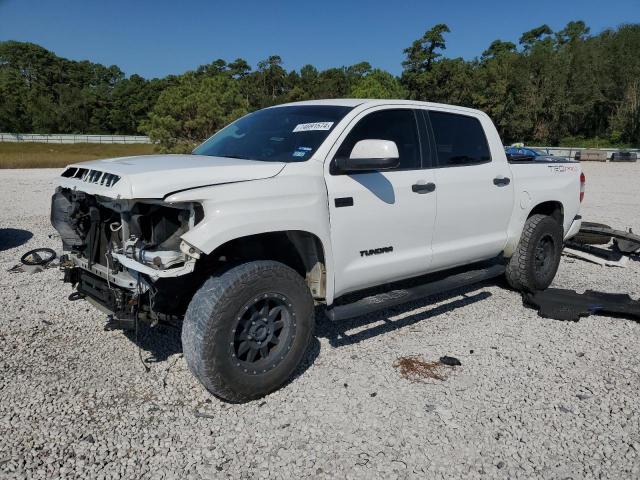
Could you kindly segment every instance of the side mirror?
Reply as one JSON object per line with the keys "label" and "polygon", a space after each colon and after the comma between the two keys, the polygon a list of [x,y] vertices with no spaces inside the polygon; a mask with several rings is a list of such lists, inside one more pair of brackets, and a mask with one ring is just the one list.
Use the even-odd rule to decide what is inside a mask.
{"label": "side mirror", "polygon": [[400,163],[399,154],[397,146],[394,141],[371,139],[358,141],[351,152],[349,158],[340,158],[336,159],[336,165],[339,170],[343,172],[358,171],[371,171],[391,169],[398,167]]}

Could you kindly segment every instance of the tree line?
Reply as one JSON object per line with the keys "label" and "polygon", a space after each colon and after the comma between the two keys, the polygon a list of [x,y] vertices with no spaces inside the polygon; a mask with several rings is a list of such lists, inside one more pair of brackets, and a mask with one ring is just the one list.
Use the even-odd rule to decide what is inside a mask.
{"label": "tree line", "polygon": [[147,79],[135,74],[128,77],[118,67],[64,59],[36,44],[11,41],[0,42],[0,132],[40,133],[148,134],[166,150],[186,151],[232,120],[250,111],[281,103],[309,99],[350,97],[363,98],[404,98],[460,105],[481,109],[491,116],[505,142],[585,146],[596,141],[601,145],[640,146],[640,24],[627,24],[595,35],[583,21],[572,21],[556,33],[545,24],[522,34],[517,44],[495,39],[479,57],[469,60],[445,57],[446,37],[451,31],[446,24],[435,25],[404,50],[403,70],[399,77],[363,62],[348,66],[320,70],[309,64],[298,70],[285,70],[281,56],[273,55],[253,67],[240,58],[230,62],[219,59],[188,72],[159,79]]}

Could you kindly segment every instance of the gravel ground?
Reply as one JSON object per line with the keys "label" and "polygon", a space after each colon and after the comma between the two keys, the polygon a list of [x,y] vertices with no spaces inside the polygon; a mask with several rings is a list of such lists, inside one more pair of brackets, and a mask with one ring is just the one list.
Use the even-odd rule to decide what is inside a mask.
{"label": "gravel ground", "polygon": [[[316,340],[296,378],[282,390],[249,404],[231,405],[210,397],[190,375],[181,354],[179,332],[163,327],[142,331],[137,346],[133,335],[103,331],[104,316],[83,302],[67,302],[71,288],[60,281],[60,272],[53,268],[37,274],[6,272],[27,249],[39,246],[59,247],[47,218],[53,179],[59,170],[0,170],[0,230],[0,242],[0,478],[190,478],[213,477],[256,478],[338,477],[343,478],[530,478],[640,478],[640,324],[597,315],[574,323],[542,319],[523,306],[519,295],[497,282],[385,311],[372,317],[331,325],[319,315]],[[640,231],[639,164],[584,164],[588,182],[583,218]],[[632,261],[626,269],[607,268],[564,257],[554,286],[628,293],[640,297],[640,262]],[[460,358],[463,366],[450,369],[447,380],[410,383],[392,366],[399,356],[416,354],[433,361],[446,353]],[[145,372],[139,356],[147,362],[151,371]]]}

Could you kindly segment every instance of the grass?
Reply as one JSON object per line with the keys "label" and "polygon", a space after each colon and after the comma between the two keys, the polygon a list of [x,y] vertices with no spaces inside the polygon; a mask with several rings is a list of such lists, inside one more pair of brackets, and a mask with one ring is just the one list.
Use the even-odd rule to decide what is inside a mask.
{"label": "grass", "polygon": [[72,163],[104,158],[151,154],[155,152],[156,145],[146,144],[90,144],[86,143],[70,144],[56,144],[21,142],[0,142],[0,169],[15,168],[60,168]]}

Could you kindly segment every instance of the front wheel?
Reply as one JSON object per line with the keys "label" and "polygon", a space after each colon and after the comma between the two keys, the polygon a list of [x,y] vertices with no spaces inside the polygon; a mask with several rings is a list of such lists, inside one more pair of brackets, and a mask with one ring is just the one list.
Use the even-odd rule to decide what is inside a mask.
{"label": "front wheel", "polygon": [[532,292],[546,289],[552,282],[556,274],[560,261],[563,245],[563,228],[554,218],[545,215],[534,214],[525,222],[523,232],[514,255],[509,260],[506,270],[506,278],[510,286],[517,290]]}
{"label": "front wheel", "polygon": [[309,289],[300,275],[286,265],[272,261],[256,261],[243,264],[207,280],[194,296],[187,310],[182,329],[183,351],[188,367],[209,392],[226,400],[237,402],[242,402],[261,397],[277,389],[288,380],[302,359],[311,339],[314,322],[314,308]]}

